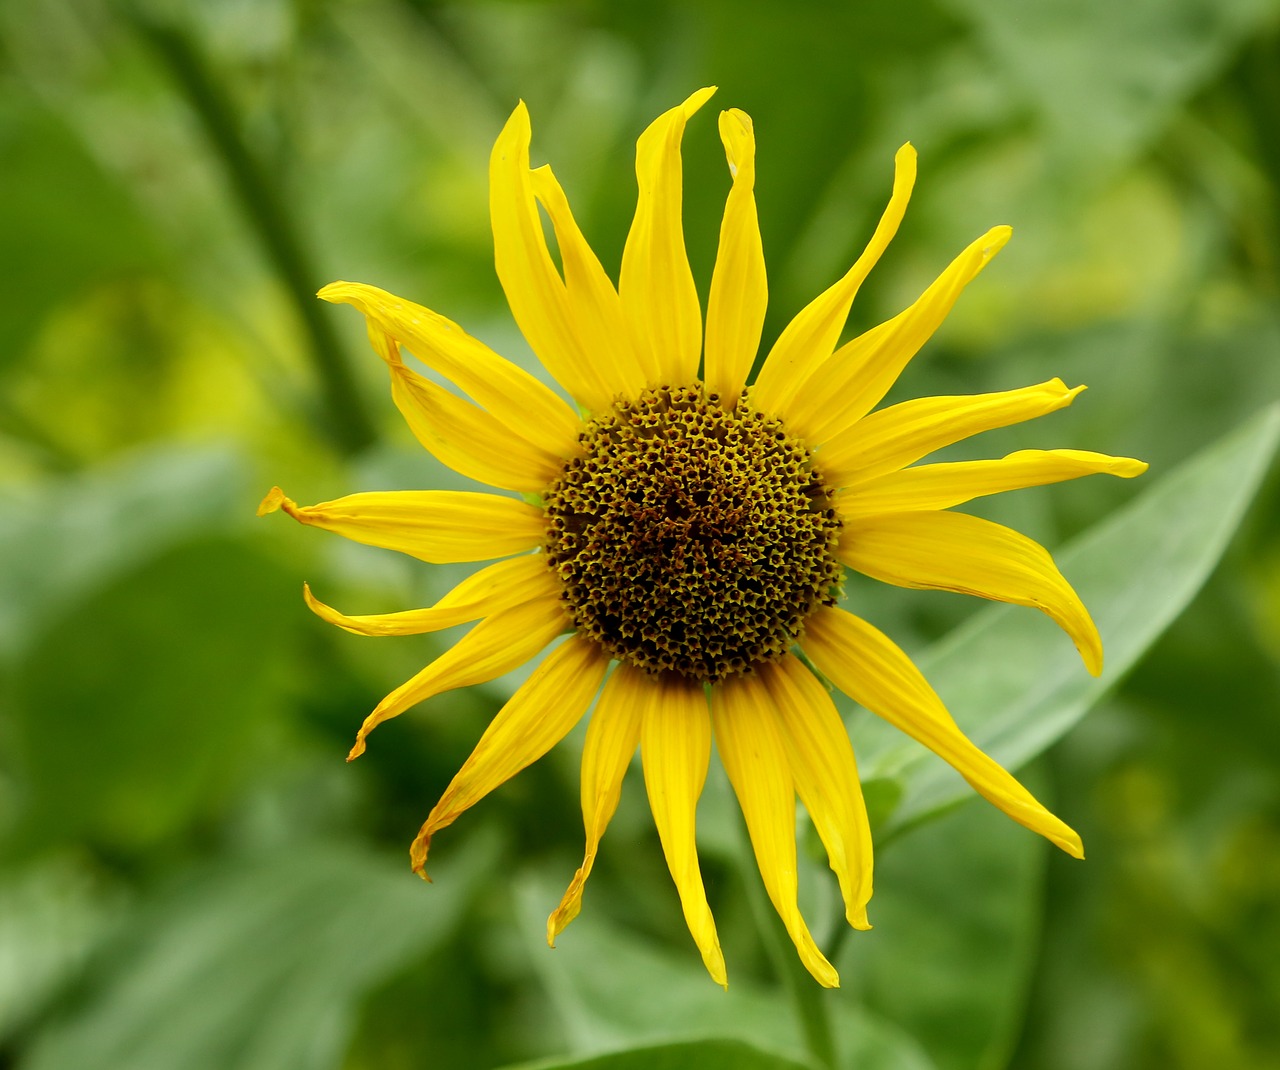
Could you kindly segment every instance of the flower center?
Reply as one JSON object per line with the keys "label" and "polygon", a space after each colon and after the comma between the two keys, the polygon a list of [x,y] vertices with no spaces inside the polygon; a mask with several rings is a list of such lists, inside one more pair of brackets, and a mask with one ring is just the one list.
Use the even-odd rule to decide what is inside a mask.
{"label": "flower center", "polygon": [[833,555],[841,524],[807,448],[787,435],[780,421],[754,410],[746,391],[729,412],[697,385],[645,390],[637,401],[620,400],[588,423],[580,437],[583,453],[569,461],[546,497],[548,562],[563,581],[563,599],[576,626],[615,657],[651,672],[673,671],[710,683],[785,654],[802,632],[804,620],[820,606],[832,604],[843,574]]}

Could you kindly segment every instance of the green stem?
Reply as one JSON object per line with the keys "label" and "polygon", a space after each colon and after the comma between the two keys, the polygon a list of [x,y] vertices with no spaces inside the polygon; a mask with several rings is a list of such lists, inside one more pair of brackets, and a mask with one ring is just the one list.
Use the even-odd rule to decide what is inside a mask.
{"label": "green stem", "polygon": [[196,43],[179,27],[154,20],[126,3],[126,14],[157,55],[191,107],[221,161],[234,194],[266,254],[284,284],[311,343],[310,348],[332,434],[338,448],[351,455],[375,442],[375,430],[361,403],[358,388],[337,335],[315,296],[318,280],[277,186],[268,179],[267,170],[244,142],[233,107]]}
{"label": "green stem", "polygon": [[787,988],[806,1046],[814,1063],[823,1070],[835,1070],[837,1063],[835,1041],[826,1007],[822,1000],[825,990],[812,978],[804,967],[764,891],[754,864],[754,852],[744,823],[739,823],[744,848],[739,853],[742,860],[742,875],[753,915],[769,956]]}

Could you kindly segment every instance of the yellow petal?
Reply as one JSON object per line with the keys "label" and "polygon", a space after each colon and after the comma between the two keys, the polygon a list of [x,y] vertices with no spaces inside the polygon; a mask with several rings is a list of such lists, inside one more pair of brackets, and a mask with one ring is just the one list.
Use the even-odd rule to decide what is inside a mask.
{"label": "yellow petal", "polygon": [[610,401],[617,395],[635,398],[645,386],[645,377],[625,320],[620,299],[612,283],[576,224],[564,192],[548,165],[534,170],[531,175],[535,195],[546,211],[554,229],[564,271],[565,291],[569,315],[585,356],[602,382],[604,393]]}
{"label": "yellow petal", "polygon": [[411,860],[414,871],[425,877],[425,866],[432,836],[506,781],[543,756],[569,732],[587,710],[603,678],[609,660],[596,643],[581,637],[573,637],[550,654],[495,716],[475,748],[427,818],[411,846]]}
{"label": "yellow petal", "polygon": [[712,979],[727,988],[727,978],[721,949],[700,872],[695,839],[695,808],[705,781],[710,752],[711,726],[702,685],[668,673],[648,689],[642,727],[641,749],[646,787],[663,852],[680,897],[685,919]]}
{"label": "yellow petal", "polygon": [[687,121],[715,91],[713,87],[699,90],[680,105],[659,116],[637,140],[636,169],[639,188],[636,212],[623,252],[619,290],[625,314],[638,349],[647,384],[686,385],[696,380],[702,339],[701,307],[686,253],[682,225],[681,141]]}
{"label": "yellow petal", "polygon": [[818,949],[798,908],[795,791],[778,716],[768,692],[758,677],[738,675],[714,686],[711,695],[712,718],[718,752],[742,809],[763,883],[806,968],[823,987],[839,987],[839,975]]}
{"label": "yellow petal", "polygon": [[[548,250],[529,165],[531,130],[527,108],[520,102],[495,142],[490,161],[490,206],[496,269],[515,320],[541,362],[581,405],[595,412],[609,407],[615,392],[601,370],[608,367],[607,353],[593,353],[585,346],[564,285]],[[569,255],[581,254],[581,247],[572,247]]]}
{"label": "yellow petal", "polygon": [[777,710],[784,748],[796,788],[827,851],[831,867],[838,879],[849,924],[858,929],[870,929],[865,907],[872,895],[873,856],[871,834],[852,747],[843,723],[824,687],[796,657],[789,655],[778,662],[767,663],[757,670]]}
{"label": "yellow petal", "polygon": [[755,175],[755,144],[752,121],[746,113],[734,108],[720,113],[719,127],[733,181],[725,208],[708,301],[704,379],[708,392],[718,394],[726,408],[731,408],[744,387],[758,348],[767,305],[766,269],[753,190]]}
{"label": "yellow petal", "polygon": [[433,607],[376,615],[346,616],[315,598],[308,585],[304,584],[304,598],[309,608],[327,622],[359,635],[370,636],[402,636],[427,633],[495,614],[516,605],[536,599],[556,599],[560,593],[560,585],[542,554],[530,554],[498,562],[481,570],[459,584]]}
{"label": "yellow petal", "polygon": [[1070,636],[1090,673],[1096,676],[1102,672],[1103,654],[1099,633],[1083,604],[1043,546],[1011,529],[973,516],[951,512],[920,512],[885,515],[846,522],[836,554],[844,564],[876,579],[903,587],[952,591],[1041,609]]}
{"label": "yellow petal", "polygon": [[943,447],[988,430],[1029,420],[1069,405],[1085,387],[1067,388],[1059,378],[1044,383],[1009,391],[971,395],[931,397],[907,401],[873,413],[825,444],[817,453],[817,464],[829,486],[846,487],[898,470]]}
{"label": "yellow petal", "polygon": [[559,475],[565,461],[520,437],[491,414],[410,370],[401,360],[398,343],[380,327],[370,323],[369,336],[374,349],[387,364],[390,372],[393,400],[416,438],[438,460],[466,476],[504,489],[537,493],[548,487]]}
{"label": "yellow petal", "polygon": [[822,608],[808,619],[802,647],[819,670],[836,686],[854,700],[912,737],[952,765],[973,788],[1019,823],[1040,834],[1075,857],[1083,858],[1083,847],[1078,835],[1039,803],[1014,777],[978,748],[962,732],[931,687],[905,653],[873,626],[857,617],[836,608]]}
{"label": "yellow petal", "polygon": [[583,863],[576,872],[560,904],[548,919],[547,937],[549,945],[554,947],[556,937],[579,913],[584,886],[591,872],[601,838],[618,805],[623,778],[640,742],[641,726],[649,690],[655,686],[650,676],[631,666],[622,663],[613,672],[604,687],[588,727],[582,759],[581,800],[586,838],[586,848]]}
{"label": "yellow petal", "polygon": [[767,357],[754,387],[755,403],[765,411],[786,417],[789,404],[799,389],[832,354],[857,291],[895,235],[905,212],[916,177],[916,152],[909,143],[901,147],[895,157],[895,174],[891,198],[867,247],[846,275],[802,310],[783,331]]}
{"label": "yellow petal", "polygon": [[349,282],[334,282],[320,290],[318,296],[333,303],[350,303],[377,327],[401,343],[429,367],[446,377],[516,434],[557,457],[576,455],[580,420],[573,410],[548,388],[519,367],[501,357],[445,317],[375,287]]}
{"label": "yellow petal", "polygon": [[841,347],[804,383],[786,412],[789,431],[818,446],[852,425],[879,403],[908,363],[942,323],[962,291],[1006,244],[1012,234],[1011,227],[997,226],[971,244],[907,310]]}
{"label": "yellow petal", "polygon": [[452,647],[408,681],[386,696],[363,722],[347,760],[359,757],[366,748],[366,738],[374,728],[426,699],[450,690],[492,680],[526,663],[570,625],[558,598],[543,598],[518,605],[485,618]]}
{"label": "yellow petal", "polygon": [[947,509],[979,497],[1103,473],[1130,479],[1145,472],[1148,464],[1134,459],[1076,450],[1025,450],[1010,454],[1001,459],[932,464],[903,469],[851,487],[836,495],[841,518],[852,519],[888,513]]}
{"label": "yellow petal", "polygon": [[360,493],[302,508],[276,487],[267,496],[259,507],[259,515],[281,509],[302,523],[331,531],[357,542],[402,552],[431,563],[471,562],[515,554],[539,546],[545,535],[545,518],[541,510],[510,498],[476,492],[402,491]]}

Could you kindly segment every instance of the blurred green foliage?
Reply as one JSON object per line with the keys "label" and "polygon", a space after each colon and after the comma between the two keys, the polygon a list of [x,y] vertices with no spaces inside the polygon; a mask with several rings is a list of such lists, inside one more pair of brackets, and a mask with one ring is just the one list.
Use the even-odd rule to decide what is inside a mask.
{"label": "blurred green foliage", "polygon": [[[452,637],[370,642],[323,626],[302,607],[300,582],[355,613],[426,604],[458,576],[251,515],[272,482],[309,501],[374,488],[464,486],[412,444],[353,316],[310,301],[309,292],[336,277],[372,282],[432,306],[532,369],[491,269],[486,174],[489,145],[518,97],[531,105],[536,162],[552,161],[605,265],[616,266],[634,204],[633,139],[653,116],[705,83],[754,117],[759,144],[757,191],[772,293],[766,340],[855,257],[886,197],[894,148],[909,138],[922,153],[919,186],[901,234],[859,297],[851,331],[903,308],[970,239],[998,222],[1017,233],[904,377],[895,397],[1009,388],[1057,375],[1092,387],[1069,411],[985,437],[983,453],[1069,445],[1148,458],[1147,486],[1105,480],[1021,493],[983,508],[1056,548],[1114,512],[1061,558],[1103,626],[1112,668],[1096,686],[1030,610],[979,613],[966,600],[849,582],[858,609],[916,652],[964,622],[923,661],[977,739],[1026,771],[1084,837],[1090,861],[1074,864],[966,794],[939,761],[849,714],[881,840],[872,932],[843,935],[822,859],[804,858],[802,902],[824,947],[837,945],[844,989],[819,993],[845,1066],[919,1069],[1280,1068],[1280,494],[1269,470],[1280,390],[1280,4],[1275,0],[999,0],[434,3],[430,0],[32,0],[0,6],[0,1066],[53,1070],[492,1067],[796,1067],[806,1059],[754,898],[730,793],[714,767],[699,818],[705,873],[730,965],[729,995],[709,983],[690,946],[636,776],[630,778],[579,918],[549,952],[543,922],[581,856],[576,736],[470,813],[438,843],[433,887],[410,875],[404,848],[514,680],[441,697],[382,730],[358,764],[341,762],[361,716]],[[702,114],[685,139],[685,232],[704,299],[728,180],[712,120]],[[1224,562],[1186,612],[1156,641],[1226,551]]]}

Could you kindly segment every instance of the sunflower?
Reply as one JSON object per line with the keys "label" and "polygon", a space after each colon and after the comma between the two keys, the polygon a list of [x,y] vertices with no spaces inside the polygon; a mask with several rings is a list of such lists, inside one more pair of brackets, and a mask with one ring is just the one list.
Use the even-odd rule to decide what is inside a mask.
{"label": "sunflower", "polygon": [[[748,386],[766,309],[766,274],[753,192],[755,145],[751,118],[735,109],[718,116],[731,176],[704,326],[682,232],[681,144],[686,122],[715,91],[704,88],[658,118],[637,140],[638,201],[616,288],[585,240],[550,167],[530,168],[531,121],[522,102],[502,129],[490,158],[490,201],[497,273],[524,338],[578,408],[437,313],[368,285],[334,282],[318,296],[362,311],[374,350],[389,367],[394,402],[423,446],[455,471],[513,494],[418,490],[362,493],[303,508],[274,487],[259,508],[432,563],[492,561],[428,609],[348,617],[303,591],[309,607],[325,620],[359,635],[416,635],[476,620],[464,638],[381,701],[361,725],[349,758],[360,756],[374,727],[437,694],[496,678],[553,647],[496,716],[412,842],[411,865],[422,876],[433,835],[562,740],[593,704],[580,777],[586,856],[547,924],[550,944],[574,916],[637,747],[657,832],[691,933],[712,978],[725,985],[726,971],[695,848],[695,813],[713,742],[739,801],[765,888],[809,972],[825,987],[839,982],[798,911],[795,808],[798,795],[824,844],[851,926],[865,929],[872,886],[872,841],[853,750],[827,682],[934,751],[1007,815],[1080,858],[1081,838],[965,736],[911,660],[877,628],[838,606],[844,567],[897,586],[957,591],[1042,609],[1066,631],[1091,674],[1102,671],[1102,643],[1088,612],[1042,546],[1013,530],[951,509],[982,495],[1102,473],[1132,478],[1147,467],[1140,461],[1072,450],[1024,450],[995,460],[916,464],[944,445],[1067,407],[1080,391],[1056,380],[1006,392],[918,399],[876,409],[896,378],[1012,232],[997,226],[966,248],[915,303],[890,320],[838,346],[853,297],[899,227],[915,180],[916,154],[908,143],[896,155],[892,195],[866,249],[847,273],[791,320]],[[461,391],[445,390],[404,363],[404,349]],[[540,212],[550,220],[561,262],[552,260]]]}

